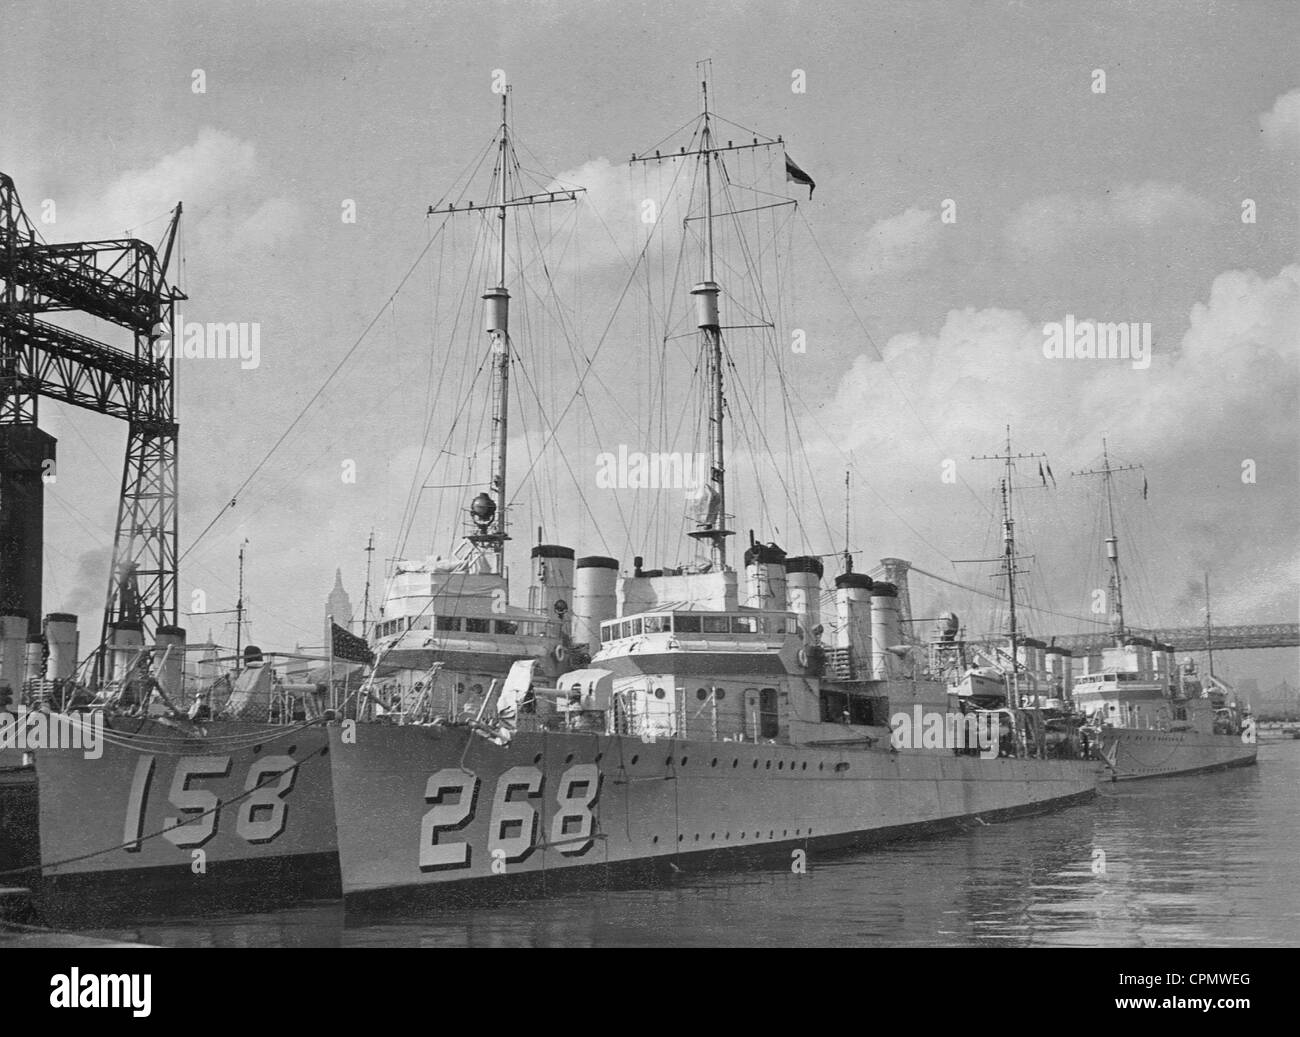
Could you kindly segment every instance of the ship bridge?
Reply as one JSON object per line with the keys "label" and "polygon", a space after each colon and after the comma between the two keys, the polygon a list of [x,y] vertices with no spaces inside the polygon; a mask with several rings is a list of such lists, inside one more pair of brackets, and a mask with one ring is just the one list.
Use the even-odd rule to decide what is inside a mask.
{"label": "ship bridge", "polygon": [[744,611],[733,613],[682,611],[678,612],[648,612],[600,624],[602,649],[617,642],[654,635],[678,635],[677,640],[686,639],[707,642],[714,648],[718,640],[746,644],[791,636],[804,637],[797,618],[790,613]]}

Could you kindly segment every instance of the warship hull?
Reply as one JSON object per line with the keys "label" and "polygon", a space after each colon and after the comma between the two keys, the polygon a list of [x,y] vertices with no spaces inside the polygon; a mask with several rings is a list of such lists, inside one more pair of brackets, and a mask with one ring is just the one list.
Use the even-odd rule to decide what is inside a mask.
{"label": "warship hull", "polygon": [[1205,733],[1192,730],[1176,732],[1125,728],[1104,728],[1100,735],[1100,752],[1107,762],[1106,777],[1115,782],[1174,776],[1256,764],[1257,746],[1253,741],[1245,742],[1240,735]]}
{"label": "warship hull", "polygon": [[349,908],[379,908],[417,896],[451,904],[484,893],[581,887],[763,858],[805,862],[809,854],[1064,807],[1095,796],[1098,763],[1080,760],[983,759],[941,751],[898,752],[671,739],[647,742],[635,737],[573,732],[519,734],[504,748],[459,728],[364,726],[329,729],[342,888]]}
{"label": "warship hull", "polygon": [[40,886],[37,903],[44,918],[79,917],[81,903],[108,914],[164,904],[169,911],[207,906],[260,905],[313,896],[338,896],[340,887],[325,730],[320,726],[286,726],[224,721],[203,725],[201,738],[153,721],[115,721],[105,735],[102,757],[87,760],[81,751],[46,751],[35,754],[39,784]]}

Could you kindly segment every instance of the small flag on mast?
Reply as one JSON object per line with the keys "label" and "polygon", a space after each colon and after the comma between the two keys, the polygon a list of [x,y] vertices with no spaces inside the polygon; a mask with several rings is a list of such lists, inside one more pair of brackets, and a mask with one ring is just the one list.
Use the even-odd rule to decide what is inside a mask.
{"label": "small flag on mast", "polygon": [[1142,493],[1144,501],[1148,496],[1148,486],[1146,477],[1144,475],[1143,489]]}
{"label": "small flag on mast", "polygon": [[1040,461],[1038,465],[1038,469],[1041,481],[1043,486],[1046,487],[1047,485],[1047,480],[1044,471],[1042,462]]}
{"label": "small flag on mast", "polygon": [[810,190],[809,197],[811,199],[815,187],[815,183],[811,177],[805,172],[786,154],[785,160],[786,176],[788,181],[790,181],[809,186]]}
{"label": "small flag on mast", "polygon": [[1056,486],[1056,481],[1053,473],[1050,467],[1050,463],[1046,463],[1046,469],[1047,475],[1051,480],[1054,489]]}
{"label": "small flag on mast", "polygon": [[331,647],[333,659],[372,664],[374,660],[373,655],[364,639],[349,632],[335,623],[331,622]]}

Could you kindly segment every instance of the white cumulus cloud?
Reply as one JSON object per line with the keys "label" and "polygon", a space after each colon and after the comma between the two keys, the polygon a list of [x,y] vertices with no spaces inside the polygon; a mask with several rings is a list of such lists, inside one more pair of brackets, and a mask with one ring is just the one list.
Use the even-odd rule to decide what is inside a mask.
{"label": "white cumulus cloud", "polygon": [[1208,201],[1180,185],[1148,180],[1141,184],[1126,184],[1100,194],[1061,193],[1039,197],[1026,202],[1012,217],[1005,229],[1005,239],[1014,255],[1040,256],[1071,247],[1135,233],[1147,233],[1162,225],[1184,222],[1206,222],[1213,217],[1213,208]]}
{"label": "white cumulus cloud", "polygon": [[1259,115],[1258,119],[1265,142],[1270,148],[1300,152],[1300,87],[1277,98],[1273,107],[1270,111]]}
{"label": "white cumulus cloud", "polygon": [[877,222],[868,230],[865,263],[867,276],[887,276],[909,272],[923,267],[936,250],[942,228],[936,212],[911,207],[899,214]]}

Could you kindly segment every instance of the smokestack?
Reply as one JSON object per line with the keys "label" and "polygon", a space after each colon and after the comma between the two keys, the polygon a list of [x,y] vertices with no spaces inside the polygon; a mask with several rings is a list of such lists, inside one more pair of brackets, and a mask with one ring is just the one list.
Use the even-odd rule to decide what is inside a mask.
{"label": "smokestack", "polygon": [[864,574],[849,572],[835,578],[838,627],[836,647],[852,649],[850,657],[855,659],[871,649],[871,617],[870,598],[873,583],[870,577]]}
{"label": "smokestack", "polygon": [[555,545],[540,544],[532,548],[531,554],[536,582],[534,586],[533,609],[542,612],[552,621],[559,621],[564,629],[568,629],[570,620],[569,611],[574,588],[574,552],[571,548]]}
{"label": "smokestack", "polygon": [[910,605],[909,574],[912,562],[896,558],[882,558],[881,563],[881,574],[884,582],[891,584],[896,590],[897,605],[900,627],[906,623],[909,627],[913,617]]}
{"label": "smokestack", "polygon": [[901,643],[897,590],[891,583],[883,582],[874,584],[871,591],[871,642],[872,678],[876,680],[887,680],[897,672],[898,660],[888,649]]}
{"label": "smokestack", "polygon": [[619,562],[615,559],[602,556],[587,556],[576,560],[576,579],[573,596],[573,613],[572,636],[575,643],[585,643],[593,655],[600,647],[600,623],[616,618],[617,610],[617,585]]}
{"label": "smokestack", "polygon": [[1070,650],[1054,646],[1050,646],[1045,649],[1045,662],[1049,686],[1053,689],[1059,685],[1060,691],[1060,696],[1067,701],[1071,698],[1072,686],[1072,662]]}
{"label": "smokestack", "polygon": [[799,622],[803,629],[805,640],[811,643],[813,639],[813,630],[821,624],[820,602],[821,592],[821,581],[824,571],[823,563],[819,558],[808,556],[794,556],[786,559],[784,563],[786,578],[787,607],[798,614]]}
{"label": "smokestack", "polygon": [[49,650],[47,677],[53,681],[69,681],[75,677],[78,661],[78,633],[77,629],[78,617],[72,614],[60,613],[49,613],[45,619],[45,635]]}
{"label": "smokestack", "polygon": [[746,596],[742,604],[751,608],[778,611],[785,611],[787,607],[786,553],[775,544],[762,544],[754,543],[744,552],[744,562],[746,574]]}
{"label": "smokestack", "polygon": [[154,662],[156,669],[156,679],[165,694],[175,705],[179,706],[183,697],[183,691],[186,633],[184,629],[177,626],[163,625],[156,630]]}
{"label": "smokestack", "polygon": [[142,656],[142,651],[144,643],[142,625],[138,622],[123,621],[109,624],[109,649],[111,653],[111,668],[109,672],[108,680],[122,686],[135,678]]}
{"label": "smokestack", "polygon": [[1165,667],[1167,679],[1167,683],[1171,690],[1171,694],[1177,691],[1179,684],[1175,651],[1174,646],[1166,643],[1162,647],[1162,653],[1165,657]]}
{"label": "smokestack", "polygon": [[0,616],[0,684],[8,687],[13,697],[13,705],[19,705],[25,670],[26,642],[28,634],[28,619],[17,609],[10,609]]}
{"label": "smokestack", "polygon": [[42,685],[45,674],[45,639],[40,633],[28,635],[26,642],[26,651],[24,681],[26,693],[23,697],[24,702],[31,704],[39,703],[44,698]]}

